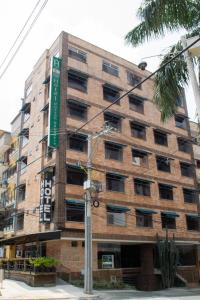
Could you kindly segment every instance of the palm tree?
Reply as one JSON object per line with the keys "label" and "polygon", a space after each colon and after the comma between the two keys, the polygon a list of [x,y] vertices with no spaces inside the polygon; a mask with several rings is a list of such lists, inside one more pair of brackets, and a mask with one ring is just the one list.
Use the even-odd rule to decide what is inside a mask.
{"label": "palm tree", "polygon": [[[183,29],[187,32],[186,37],[192,37],[200,34],[200,0],[144,0],[138,10],[137,14],[141,21],[142,22],[128,33],[125,38],[126,42],[135,47],[153,38],[164,36],[167,31],[171,32]],[[182,55],[155,74],[155,80],[154,101],[160,110],[161,112],[161,118],[164,122],[177,111],[176,100],[182,93],[182,88],[189,82],[188,70],[186,62],[183,55]],[[168,53],[165,54],[160,65],[162,66],[165,63],[173,56],[180,52],[183,48],[181,41],[178,42],[178,43],[170,47]],[[200,66],[200,58],[195,58],[194,62]]]}

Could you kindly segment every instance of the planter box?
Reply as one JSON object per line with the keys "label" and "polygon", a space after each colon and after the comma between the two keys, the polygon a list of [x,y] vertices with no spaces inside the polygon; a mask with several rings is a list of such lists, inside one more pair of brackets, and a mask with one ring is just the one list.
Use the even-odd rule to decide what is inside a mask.
{"label": "planter box", "polygon": [[20,271],[10,270],[5,270],[5,278],[8,279],[21,281],[33,287],[48,286],[55,286],[56,284],[56,273],[50,272],[52,273],[33,273]]}

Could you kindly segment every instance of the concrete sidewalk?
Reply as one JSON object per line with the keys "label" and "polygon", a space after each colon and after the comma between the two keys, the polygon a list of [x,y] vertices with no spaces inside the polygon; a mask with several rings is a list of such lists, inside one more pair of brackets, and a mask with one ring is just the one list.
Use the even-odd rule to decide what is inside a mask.
{"label": "concrete sidewalk", "polygon": [[24,283],[23,282],[5,279],[3,282],[3,287],[0,291],[1,293],[0,300],[13,299],[17,299],[21,300],[22,299],[33,300],[38,299],[36,300],[63,299],[79,300],[86,299],[98,299],[98,298],[97,294],[92,295],[94,296],[87,295],[83,293],[83,289],[75,287],[74,286],[67,283],[60,283],[53,287],[31,287]]}

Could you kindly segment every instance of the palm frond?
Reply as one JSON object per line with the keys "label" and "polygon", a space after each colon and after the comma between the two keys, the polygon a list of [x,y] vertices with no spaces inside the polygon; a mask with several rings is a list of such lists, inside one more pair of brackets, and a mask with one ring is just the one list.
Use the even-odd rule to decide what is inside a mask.
{"label": "palm frond", "polygon": [[[158,72],[156,74],[154,81],[155,81],[154,92],[154,102],[161,112],[161,121],[165,121],[176,113],[177,109],[176,100],[178,97],[182,95],[184,85],[188,84],[188,74],[187,65],[184,59],[183,55],[178,57],[164,68]],[[160,65],[161,66],[163,65],[179,52],[183,49],[180,41],[177,44],[171,47],[169,52],[165,55]]]}

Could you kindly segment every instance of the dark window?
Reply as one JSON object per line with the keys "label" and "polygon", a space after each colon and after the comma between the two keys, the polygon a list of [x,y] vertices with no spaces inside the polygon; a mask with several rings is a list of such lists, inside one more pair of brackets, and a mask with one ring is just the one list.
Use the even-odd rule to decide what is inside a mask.
{"label": "dark window", "polygon": [[21,157],[19,161],[20,163],[20,169],[22,175],[26,170],[27,168],[27,158],[28,157],[24,156],[22,157]]}
{"label": "dark window", "polygon": [[[113,102],[120,97],[120,94],[119,89],[115,88],[110,85],[103,85],[103,96],[104,100],[111,102]],[[119,101],[117,102],[115,103],[119,105],[120,105],[120,101]]]}
{"label": "dark window", "polygon": [[194,190],[183,188],[183,190],[184,202],[189,203],[196,203],[197,201],[197,194],[195,190]]}
{"label": "dark window", "polygon": [[117,212],[113,211],[108,208],[107,209],[107,224],[110,225],[126,226],[126,216],[125,212]]}
{"label": "dark window", "polygon": [[137,123],[131,122],[130,124],[131,128],[131,132],[132,136],[137,138],[145,140],[146,138],[146,130],[145,126]]}
{"label": "dark window", "polygon": [[80,222],[84,222],[84,202],[82,203],[66,203],[66,219],[67,221]]}
{"label": "dark window", "polygon": [[130,109],[139,113],[142,113],[143,115],[144,111],[144,101],[138,97],[133,95],[130,95],[129,98],[129,105]]}
{"label": "dark window", "polygon": [[69,47],[68,52],[69,56],[73,58],[82,62],[86,63],[87,58],[87,54],[83,51],[74,47],[70,46]]}
{"label": "dark window", "polygon": [[16,223],[17,230],[23,230],[24,226],[24,213],[19,213],[21,214],[17,214]]}
{"label": "dark window", "polygon": [[156,130],[154,130],[154,139],[155,143],[161,145],[168,146],[168,141],[167,134],[163,132]]}
{"label": "dark window", "polygon": [[138,179],[134,179],[134,184],[135,192],[137,195],[150,196],[150,182],[145,180]]}
{"label": "dark window", "polygon": [[178,259],[178,266],[192,266],[196,265],[196,245],[180,245],[182,246],[177,246],[178,248],[178,254],[179,252]]}
{"label": "dark window", "polygon": [[17,197],[17,201],[21,201],[25,200],[26,192],[26,185],[24,184],[22,185],[21,185],[17,187],[17,191],[16,195]]}
{"label": "dark window", "polygon": [[139,227],[151,227],[153,226],[152,219],[152,214],[145,214],[140,212],[136,210],[136,226]]}
{"label": "dark window", "polygon": [[197,169],[200,169],[200,160],[196,160],[196,165]]}
{"label": "dark window", "polygon": [[24,122],[25,122],[29,119],[31,112],[31,103],[25,103],[23,107],[24,107],[24,109],[22,108],[24,118]]}
{"label": "dark window", "polygon": [[[138,76],[131,72],[127,71],[127,78],[128,84],[132,86],[136,86],[138,84],[142,81],[142,78]],[[141,89],[141,85],[140,84],[137,88]]]}
{"label": "dark window", "polygon": [[160,156],[158,156],[156,157],[157,169],[160,171],[166,172],[170,172],[170,162],[169,158],[164,157]]}
{"label": "dark window", "polygon": [[125,186],[125,179],[124,177],[120,175],[111,174],[107,173],[109,174],[106,174],[106,189],[109,191],[124,192]]}
{"label": "dark window", "polygon": [[111,113],[104,113],[104,122],[105,122],[109,125],[115,129],[119,131],[121,131],[121,117],[115,115]]}
{"label": "dark window", "polygon": [[161,213],[162,228],[165,229],[176,229],[176,218],[173,216],[169,216],[165,214]]}
{"label": "dark window", "polygon": [[76,241],[71,241],[71,247],[78,247],[78,242]]}
{"label": "dark window", "polygon": [[161,199],[173,200],[173,187],[168,185],[163,184],[159,184],[159,194]]}
{"label": "dark window", "polygon": [[184,99],[183,101],[183,96],[178,96],[176,99],[176,105],[180,107],[183,107]]}
{"label": "dark window", "polygon": [[67,102],[67,106],[68,112],[67,112],[70,117],[75,118],[82,120],[86,120],[87,118],[87,106],[80,103],[72,100],[68,100]]}
{"label": "dark window", "polygon": [[20,134],[21,138],[22,146],[23,148],[29,141],[29,128],[26,128],[22,130]]}
{"label": "dark window", "polygon": [[72,166],[68,166],[67,169],[67,183],[70,184],[83,186],[83,184],[86,178],[86,174],[83,170]]}
{"label": "dark window", "polygon": [[183,152],[190,153],[191,153],[191,142],[189,142],[189,141],[182,138],[177,138],[178,146],[178,150]]}
{"label": "dark window", "polygon": [[77,151],[86,152],[87,150],[87,137],[83,135],[79,134],[74,134],[70,135],[69,133],[68,140],[68,145],[69,149],[75,150]]}
{"label": "dark window", "polygon": [[187,230],[190,230],[199,231],[199,221],[198,216],[192,216],[186,215]]}
{"label": "dark window", "polygon": [[110,63],[106,61],[103,61],[102,68],[103,71],[115,76],[118,76],[119,74],[119,70],[117,66]]}
{"label": "dark window", "polygon": [[122,161],[123,159],[123,146],[108,142],[105,142],[105,158],[108,159],[112,159]]}
{"label": "dark window", "polygon": [[182,176],[191,177],[193,176],[193,169],[191,165],[186,163],[180,162],[181,174]]}
{"label": "dark window", "polygon": [[68,86],[75,89],[79,90],[83,92],[87,92],[87,81],[88,77],[79,72],[70,70],[69,72],[68,70]]}
{"label": "dark window", "polygon": [[134,165],[145,167],[148,167],[148,154],[146,152],[133,149],[132,150],[132,161]]}
{"label": "dark window", "polygon": [[181,116],[175,116],[175,123],[176,127],[177,127],[181,128],[186,129],[186,118]]}

